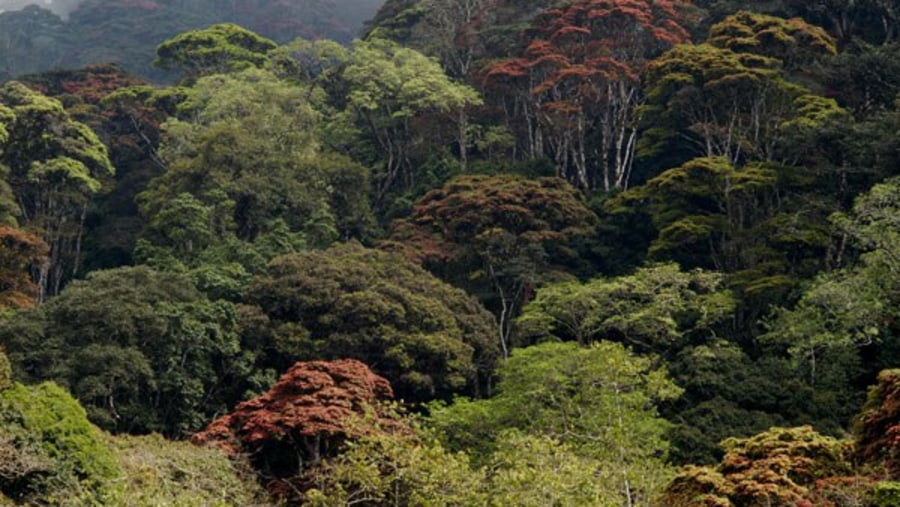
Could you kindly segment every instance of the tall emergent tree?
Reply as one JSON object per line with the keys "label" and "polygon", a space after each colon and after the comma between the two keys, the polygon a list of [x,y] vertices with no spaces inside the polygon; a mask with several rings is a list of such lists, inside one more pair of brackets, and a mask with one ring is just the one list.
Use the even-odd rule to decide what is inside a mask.
{"label": "tall emergent tree", "polygon": [[267,61],[266,53],[278,46],[274,42],[246,29],[231,23],[220,23],[203,29],[187,31],[163,42],[157,47],[157,58],[154,64],[165,69],[180,68],[185,71],[187,79],[195,79],[200,76],[243,69],[251,66],[260,67]]}
{"label": "tall emergent tree", "polygon": [[50,246],[49,261],[37,276],[41,298],[58,293],[64,280],[77,272],[81,262],[82,236],[85,217],[92,196],[100,191],[105,180],[113,175],[114,169],[108,158],[107,149],[89,127],[72,119],[60,102],[33,91],[18,82],[11,81],[0,87],[0,176],[7,180],[0,185],[0,200],[8,183],[17,204],[16,215],[22,226],[40,236]]}
{"label": "tall emergent tree", "polygon": [[581,188],[623,189],[628,187],[634,157],[637,134],[637,106],[642,103],[641,76],[647,61],[673,45],[689,42],[687,1],[579,0],[543,12],[536,17],[526,35],[529,42],[521,56],[494,64],[487,72],[488,79],[512,86],[529,98],[524,114],[528,127],[528,152],[533,156],[552,155],[556,163],[557,174]]}
{"label": "tall emergent tree", "polygon": [[418,169],[413,163],[413,150],[425,141],[416,129],[416,122],[425,118],[441,118],[454,124],[461,162],[465,164],[468,141],[466,108],[481,105],[482,99],[472,87],[451,80],[437,62],[416,51],[385,40],[371,39],[355,43],[342,76],[348,89],[346,117],[363,136],[355,141],[371,145],[370,164],[374,166],[373,179],[376,202],[380,202],[390,190],[408,190],[416,184]]}
{"label": "tall emergent tree", "polygon": [[797,19],[792,20],[741,12],[711,27],[708,41],[701,44],[676,46],[648,64],[645,78],[648,84],[646,105],[642,107],[643,119],[647,126],[642,144],[647,151],[684,149],[699,156],[723,156],[735,165],[758,160],[793,162],[785,134],[799,122],[812,126],[844,113],[835,102],[813,94],[810,90],[790,79],[790,73],[835,52],[834,42],[820,29]]}

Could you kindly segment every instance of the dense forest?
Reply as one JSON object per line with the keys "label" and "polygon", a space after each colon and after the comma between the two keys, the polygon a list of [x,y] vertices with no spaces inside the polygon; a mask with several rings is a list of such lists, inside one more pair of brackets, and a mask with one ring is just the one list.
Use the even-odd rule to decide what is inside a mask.
{"label": "dense forest", "polygon": [[295,505],[325,506],[900,507],[900,3],[892,0],[556,0],[389,0],[381,7],[370,1],[83,0],[0,12],[0,505],[128,506]]}

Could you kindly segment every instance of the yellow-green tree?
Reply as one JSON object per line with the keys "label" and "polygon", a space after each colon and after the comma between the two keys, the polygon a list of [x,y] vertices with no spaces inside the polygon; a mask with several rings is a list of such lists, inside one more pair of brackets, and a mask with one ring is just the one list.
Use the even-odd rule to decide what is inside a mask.
{"label": "yellow-green tree", "polygon": [[621,344],[602,341],[583,348],[573,343],[549,343],[518,349],[500,365],[496,397],[474,401],[458,399],[450,406],[432,406],[430,422],[450,449],[471,452],[481,461],[503,457],[495,453],[501,448],[503,431],[514,429],[533,436],[549,438],[570,446],[573,454],[594,460],[595,474],[605,478],[599,482],[603,487],[602,497],[613,498],[620,505],[647,505],[666,483],[672,471],[665,463],[668,447],[665,435],[670,425],[657,414],[656,403],[679,397],[682,390],[669,380],[665,369],[654,369],[650,359],[634,355]]}
{"label": "yellow-green tree", "polygon": [[[106,148],[88,126],[73,119],[60,102],[31,90],[19,82],[11,81],[0,87],[0,174],[6,181],[0,184],[0,199],[10,190],[17,204],[14,214],[20,225],[40,236],[50,248],[48,264],[38,273],[39,299],[56,294],[64,281],[77,273],[81,260],[82,238],[85,218],[92,196],[101,191],[103,185],[114,173]],[[5,221],[9,223],[8,210]],[[0,210],[4,209],[1,199]]]}

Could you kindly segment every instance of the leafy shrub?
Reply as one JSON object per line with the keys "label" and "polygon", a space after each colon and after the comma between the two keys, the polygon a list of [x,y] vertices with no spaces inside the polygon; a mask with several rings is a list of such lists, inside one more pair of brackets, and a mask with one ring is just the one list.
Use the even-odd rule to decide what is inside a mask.
{"label": "leafy shrub", "polygon": [[238,461],[230,461],[226,454],[217,449],[199,447],[186,442],[169,441],[157,434],[143,436],[118,436],[110,439],[110,444],[118,456],[123,475],[104,491],[103,504],[136,507],[171,505],[186,507],[222,507],[240,505],[262,505],[263,493],[249,474],[245,477]]}
{"label": "leafy shrub", "polygon": [[887,481],[876,484],[873,491],[874,495],[874,507],[900,507],[900,482]]}
{"label": "leafy shrub", "polygon": [[54,383],[46,382],[34,387],[14,384],[0,395],[0,455],[6,453],[16,458],[12,461],[4,460],[4,469],[0,471],[0,492],[18,501],[28,502],[37,500],[56,505],[86,503],[100,492],[104,481],[117,475],[119,469],[113,454],[105,443],[99,430],[90,424],[85,411],[71,395]]}

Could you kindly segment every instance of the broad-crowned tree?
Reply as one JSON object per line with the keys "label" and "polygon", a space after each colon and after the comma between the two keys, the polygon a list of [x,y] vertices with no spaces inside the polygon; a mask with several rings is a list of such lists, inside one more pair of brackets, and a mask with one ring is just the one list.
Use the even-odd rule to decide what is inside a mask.
{"label": "broad-crowned tree", "polygon": [[375,372],[390,380],[399,397],[412,402],[426,401],[436,397],[447,398],[455,393],[474,393],[488,384],[498,352],[491,317],[475,299],[437,279],[421,268],[399,256],[349,243],[335,246],[325,250],[292,254],[273,259],[265,274],[255,279],[249,290],[248,301],[260,307],[265,321],[259,334],[270,366],[280,370],[297,360],[355,358],[371,365]]}
{"label": "broad-crowned tree", "polygon": [[162,42],[157,48],[157,59],[154,64],[164,69],[181,68],[185,73],[185,79],[195,79],[201,76],[238,70],[250,67],[262,67],[268,60],[266,53],[278,46],[274,42],[242,27],[229,23],[221,23],[202,29],[188,31]]}
{"label": "broad-crowned tree", "polygon": [[610,278],[594,278],[584,283],[566,282],[547,285],[538,289],[533,300],[526,305],[516,323],[523,338],[538,341],[550,339],[573,340],[582,345],[599,340],[619,341],[639,351],[673,357],[694,339],[701,340],[715,336],[714,327],[730,317],[735,304],[730,292],[724,289],[722,275],[699,270],[685,272],[672,263],[639,268],[633,275]]}
{"label": "broad-crowned tree", "polygon": [[456,177],[442,187],[426,194],[415,203],[411,215],[394,223],[389,239],[382,244],[382,248],[399,251],[457,286],[465,287],[476,293],[497,316],[499,345],[508,356],[513,320],[536,286],[577,269],[580,259],[576,245],[591,233],[596,219],[576,189],[560,178],[541,178],[534,180],[512,175],[476,176]]}
{"label": "broad-crowned tree", "polygon": [[819,480],[829,477],[850,475],[852,469],[849,460],[848,443],[818,434],[809,426],[793,428],[775,428],[748,438],[723,440],[725,456],[716,468],[689,466],[681,471],[658,500],[660,505],[675,507],[741,505],[752,506],[775,505],[838,505],[833,503],[812,503],[817,488],[823,485]]}
{"label": "broad-crowned tree", "polygon": [[498,437],[504,430],[517,429],[527,434],[554,438],[572,447],[574,454],[598,460],[598,473],[608,478],[602,482],[606,494],[617,498],[620,505],[647,505],[667,480],[671,471],[664,463],[668,447],[665,434],[670,425],[657,414],[656,403],[678,397],[682,390],[669,380],[665,369],[654,369],[651,359],[634,355],[621,344],[600,341],[584,348],[572,343],[546,343],[516,350],[500,366],[496,397],[472,402],[461,398],[450,406],[431,406],[431,423],[451,449],[461,449],[483,455],[497,448]]}
{"label": "broad-crowned tree", "polygon": [[175,436],[200,427],[209,417],[241,396],[240,386],[252,358],[240,350],[236,311],[232,304],[207,299],[186,275],[157,272],[143,266],[94,272],[85,280],[73,282],[59,295],[36,309],[23,311],[0,323],[0,342],[6,347],[17,375],[24,380],[53,379],[69,388],[84,405],[95,423],[109,430],[140,433],[156,431]]}

